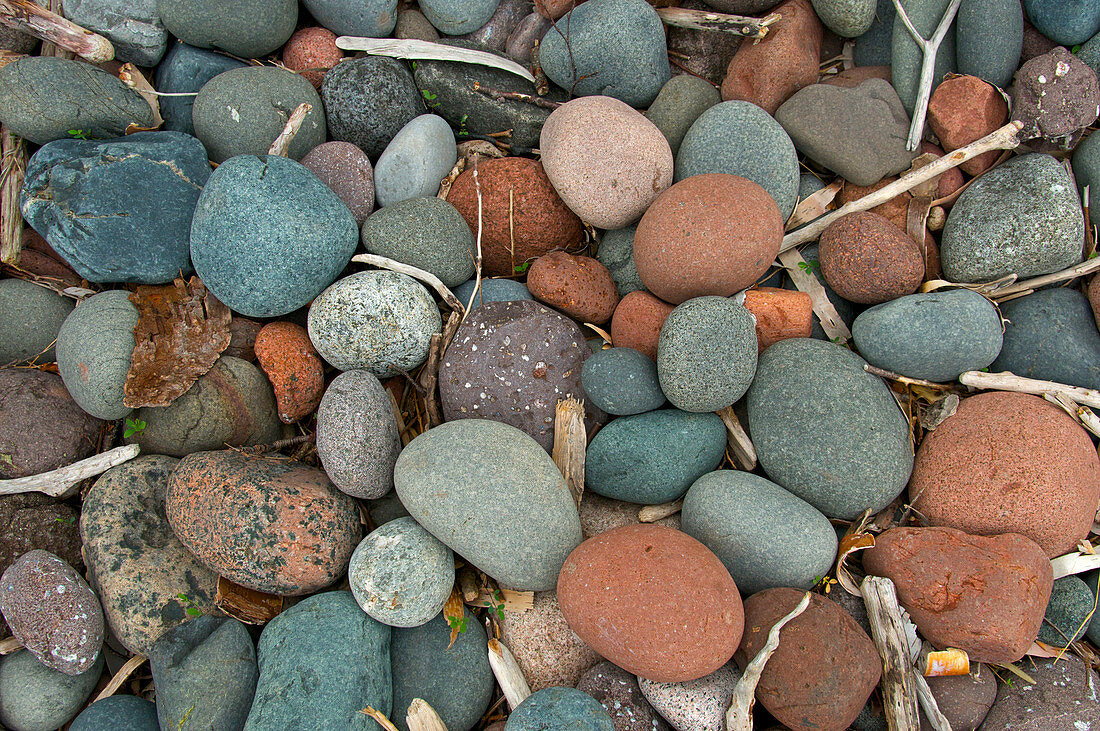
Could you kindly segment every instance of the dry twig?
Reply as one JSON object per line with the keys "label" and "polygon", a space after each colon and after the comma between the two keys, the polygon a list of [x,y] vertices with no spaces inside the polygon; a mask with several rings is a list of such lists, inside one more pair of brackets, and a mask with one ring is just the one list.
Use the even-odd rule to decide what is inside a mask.
{"label": "dry twig", "polygon": [[515,658],[507,646],[495,638],[491,638],[488,643],[488,657],[491,668],[504,695],[513,711],[524,700],[531,695],[531,690]]}
{"label": "dry twig", "polygon": [[0,170],[0,263],[17,265],[23,244],[23,220],[19,204],[19,196],[23,181],[27,162],[27,154],[25,142],[5,126],[0,128],[0,149],[2,149],[2,170]]}
{"label": "dry twig", "polygon": [[29,492],[41,492],[56,498],[66,498],[75,492],[74,488],[83,480],[100,474],[137,456],[140,448],[135,443],[113,449],[46,473],[20,478],[0,480],[0,495],[6,495]]}
{"label": "dry twig", "polygon": [[517,75],[534,84],[536,79],[527,69],[515,62],[491,53],[414,39],[370,38],[347,36],[341,36],[336,39],[336,46],[344,50],[362,51],[372,55],[379,55],[405,59],[448,61],[480,65],[500,69]]}
{"label": "dry twig", "polygon": [[359,254],[352,257],[351,261],[370,265],[408,275],[428,285],[437,292],[448,306],[456,312],[462,313],[466,310],[463,305],[445,284],[433,274],[422,269],[378,255],[370,254]]}
{"label": "dry twig", "polygon": [[[809,271],[810,267],[797,250],[792,248],[779,254],[779,262],[787,271],[797,289],[810,295],[814,312],[817,316],[826,335],[835,342],[842,345],[852,337],[851,332],[839,315],[835,307],[829,299],[823,286],[816,276]],[[810,224],[809,228],[815,224]]]}
{"label": "dry twig", "polygon": [[552,457],[563,476],[576,505],[579,509],[584,489],[586,442],[587,444],[583,402],[573,398],[566,398],[558,401],[556,408]]}
{"label": "dry twig", "polygon": [[1100,391],[1049,381],[1021,377],[1007,371],[996,373],[987,373],[979,371],[966,371],[959,376],[959,381],[963,384],[977,389],[1010,391],[1041,396],[1048,393],[1064,395],[1076,403],[1100,409]]}
{"label": "dry twig", "polygon": [[93,63],[100,63],[114,59],[114,48],[110,41],[104,37],[75,24],[56,13],[41,7],[31,0],[0,0],[0,24],[21,31],[73,53]]}
{"label": "dry twig", "polygon": [[312,109],[312,105],[303,102],[292,112],[281,132],[272,143],[268,151],[268,155],[288,157],[288,151],[306,116]]}
{"label": "dry twig", "polygon": [[681,511],[684,501],[681,497],[680,499],[657,505],[644,506],[639,509],[638,518],[641,523],[653,523]]}
{"label": "dry twig", "polygon": [[472,164],[472,175],[475,186],[475,191],[477,202],[477,219],[475,269],[475,284],[468,303],[462,314],[463,321],[473,307],[473,302],[480,292],[482,275],[483,259],[482,239],[483,233],[483,198],[480,184],[478,166],[478,156],[476,152],[471,156]]}
{"label": "dry twig", "polygon": [[727,432],[727,442],[739,466],[743,469],[749,471],[755,469],[757,462],[757,454],[754,446],[749,436],[740,423],[731,405],[716,412],[725,425]]}
{"label": "dry twig", "polygon": [[763,18],[758,18],[677,7],[657,8],[657,13],[665,25],[696,30],[727,32],[745,38],[762,38],[767,35],[770,26],[780,20],[782,16],[777,13],[772,13]]}
{"label": "dry twig", "polygon": [[922,63],[917,97],[906,148],[913,152],[919,148],[923,133],[932,86],[934,80],[935,64],[939,49],[951,26],[962,0],[952,0],[930,39],[924,39],[911,22],[900,0],[893,0],[897,15],[902,21],[914,41],[922,52]]}
{"label": "dry twig", "polygon": [[873,638],[883,664],[883,677],[881,685],[884,698],[884,709],[889,729],[893,731],[906,731],[919,728],[919,721],[916,690],[913,680],[914,673],[901,611],[893,581],[887,577],[867,576],[861,584],[861,591],[866,607]]}
{"label": "dry twig", "polygon": [[509,92],[481,86],[480,82],[475,81],[472,89],[495,100],[504,100],[524,102],[535,106],[552,110],[562,106],[563,102],[557,102],[518,92]]}
{"label": "dry twig", "polygon": [[122,685],[140,666],[146,662],[148,658],[143,655],[139,654],[130,658],[119,670],[112,678],[107,685],[95,698],[93,703],[114,695]]}

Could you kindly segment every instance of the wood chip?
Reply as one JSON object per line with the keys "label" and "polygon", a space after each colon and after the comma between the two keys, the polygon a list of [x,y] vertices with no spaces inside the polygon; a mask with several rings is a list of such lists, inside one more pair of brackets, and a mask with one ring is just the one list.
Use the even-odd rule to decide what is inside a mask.
{"label": "wood chip", "polygon": [[14,637],[8,637],[0,641],[0,655],[7,655],[23,649],[24,645],[20,640]]}
{"label": "wood chip", "polygon": [[524,700],[531,695],[531,690],[514,656],[506,645],[496,638],[491,638],[488,642],[488,657],[491,668],[504,695],[512,711]]}
{"label": "wood chip", "polygon": [[1100,568],[1100,554],[1074,552],[1051,559],[1054,580],[1067,576],[1078,574]]}
{"label": "wood chip", "polygon": [[863,581],[860,588],[865,603],[874,641],[883,665],[881,688],[884,700],[884,710],[890,730],[907,730],[919,728],[918,702],[904,621],[893,581],[887,577],[867,576]]}
{"label": "wood chip", "polygon": [[446,601],[443,610],[443,615],[450,628],[449,642],[447,649],[451,649],[459,634],[466,630],[467,617],[462,595],[457,586],[452,588],[452,592]]}
{"label": "wood chip", "polygon": [[[120,67],[118,74],[119,79],[126,85],[138,92],[148,103],[153,113],[153,124],[146,128],[136,128],[132,131],[149,131],[158,129],[164,122],[160,109],[159,99],[153,86],[134,64],[127,62]],[[131,129],[127,129],[127,134],[131,133]]]}
{"label": "wood chip", "polygon": [[858,597],[863,596],[854,578],[845,565],[846,560],[852,553],[874,547],[875,539],[872,534],[864,530],[871,516],[867,510],[859,522],[853,524],[839,543],[837,561],[835,574],[838,582],[849,593]]}
{"label": "wood chip", "polygon": [[219,575],[215,600],[215,605],[225,614],[243,623],[253,625],[263,625],[281,613],[284,603],[284,597],[265,593],[241,586]]}
{"label": "wood chip", "polygon": [[288,118],[283,129],[270,146],[267,155],[276,156],[289,157],[288,151],[291,144],[298,133],[306,117],[313,108],[310,103],[300,103]]}
{"label": "wood chip", "polygon": [[662,504],[646,506],[642,507],[639,511],[638,516],[639,521],[643,523],[652,523],[675,514],[681,511],[683,504],[683,498]]}
{"label": "wood chip", "polygon": [[793,211],[785,226],[785,231],[791,231],[814,220],[828,212],[829,207],[843,186],[844,180],[839,178],[827,186],[813,193],[800,201]]}
{"label": "wood chip", "polygon": [[[32,0],[0,0],[0,23],[40,39],[53,46],[73,53],[93,63],[100,63],[112,60],[114,56],[114,47],[108,39],[73,23],[60,15],[60,2],[57,3],[58,13],[39,6]],[[51,49],[43,48],[43,55],[55,55],[44,52]]]}
{"label": "wood chip", "polygon": [[657,13],[665,25],[695,30],[725,32],[744,38],[760,39],[766,36],[770,26],[783,18],[779,13],[772,13],[763,18],[759,18],[702,10],[696,10],[678,7],[658,7]]}
{"label": "wood chip", "polygon": [[380,711],[377,710],[370,706],[360,710],[359,713],[366,715],[378,722],[382,727],[388,731],[398,731],[397,727]]}
{"label": "wood chip", "polygon": [[[503,605],[503,610],[507,612],[523,613],[533,608],[534,600],[534,591],[518,591],[507,589],[480,588],[472,599],[465,599],[465,603],[470,606],[493,608]],[[494,596],[500,591],[500,597]]]}
{"label": "wood chip", "polygon": [[740,423],[731,405],[716,412],[726,426],[727,434],[727,442],[739,467],[747,471],[755,469],[758,460],[756,450],[749,436]]}
{"label": "wood chip", "polygon": [[957,394],[951,393],[936,401],[921,413],[920,418],[920,425],[925,429],[929,431],[933,431],[948,418],[955,414],[960,403],[960,399]]}
{"label": "wood chip", "polygon": [[414,698],[410,704],[406,716],[406,725],[410,731],[448,731],[446,726],[438,714],[427,702],[420,698]]}
{"label": "wood chip", "polygon": [[842,345],[851,339],[851,332],[838,314],[835,307],[829,299],[823,286],[814,274],[809,271],[809,266],[797,250],[792,249],[779,254],[778,260],[786,270],[797,289],[811,296],[813,311],[817,316],[826,335],[835,343]]}
{"label": "wood chip", "polygon": [[555,411],[554,440],[552,458],[562,474],[576,505],[579,509],[584,489],[586,446],[587,442],[583,402],[573,398],[567,398],[558,400]]}

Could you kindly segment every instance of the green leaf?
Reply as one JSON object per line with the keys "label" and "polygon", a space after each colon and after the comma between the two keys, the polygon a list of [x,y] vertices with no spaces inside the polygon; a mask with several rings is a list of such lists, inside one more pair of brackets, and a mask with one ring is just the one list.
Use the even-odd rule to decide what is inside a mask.
{"label": "green leaf", "polygon": [[1076,56],[1080,50],[1082,46],[1083,45],[1079,44],[1074,46],[1071,49],[1071,53],[1075,54]]}
{"label": "green leaf", "polygon": [[185,594],[183,593],[179,593],[178,595],[177,593],[177,598],[184,602],[188,602],[190,601],[189,597]]}
{"label": "green leaf", "polygon": [[14,464],[11,455],[9,454],[0,453],[0,462],[4,462],[13,467],[14,469]]}
{"label": "green leaf", "polygon": [[131,419],[127,418],[125,421],[125,425],[124,438],[128,438],[143,431],[147,425],[145,421],[140,419]]}
{"label": "green leaf", "polygon": [[202,612],[197,607],[193,606],[186,607],[186,614],[193,617],[201,616]]}
{"label": "green leaf", "polygon": [[61,523],[71,524],[75,523],[76,519],[75,516],[69,516],[65,517],[56,517],[54,520]]}
{"label": "green leaf", "polygon": [[522,274],[527,270],[530,265],[530,262],[525,262],[521,264],[514,267],[514,273],[518,274]]}

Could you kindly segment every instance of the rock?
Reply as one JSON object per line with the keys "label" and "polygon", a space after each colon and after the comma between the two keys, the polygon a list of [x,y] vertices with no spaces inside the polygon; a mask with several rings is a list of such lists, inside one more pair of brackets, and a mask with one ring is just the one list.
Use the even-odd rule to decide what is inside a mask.
{"label": "rock", "polygon": [[[716,86],[720,86],[725,76],[729,64],[739,47],[742,39],[737,34],[719,34],[704,30],[669,27],[668,38],[668,50],[683,56],[679,61],[685,71],[677,66],[672,67],[673,75],[685,73],[698,74]],[[710,6],[701,0],[684,0],[682,7],[698,10],[709,10]]]}
{"label": "rock", "polygon": [[333,139],[353,143],[359,147],[373,160],[377,160],[389,143],[408,122],[424,112],[424,104],[410,71],[403,61],[383,57],[370,56],[342,62],[325,75],[321,90],[329,133]]}
{"label": "rock", "polygon": [[538,258],[528,270],[527,287],[535,298],[582,322],[602,325],[611,319],[619,299],[615,283],[606,267],[594,258],[573,255],[563,251],[555,251]]}
{"label": "rock", "polygon": [[529,63],[531,59],[531,53],[535,42],[540,41],[551,26],[550,21],[537,12],[533,12],[520,20],[510,33],[506,41],[505,51],[510,58],[522,64]]}
{"label": "rock", "polygon": [[426,270],[435,275],[449,288],[461,284],[474,275],[475,240],[473,234],[462,215],[449,203],[433,196],[406,199],[387,206],[371,215],[362,228],[361,237],[366,251]]}
{"label": "rock", "polygon": [[[282,53],[283,65],[290,70],[297,72],[309,81],[316,90],[320,88],[325,73],[343,59],[343,51],[336,46],[337,35],[327,28],[313,27],[305,27],[294,33],[284,47]],[[358,37],[364,34],[353,33]]]}
{"label": "rock", "polygon": [[[0,48],[21,54],[30,54],[34,52],[38,46],[39,39],[33,36],[13,28],[5,26],[0,29]],[[48,5],[47,0],[35,0],[36,3],[40,3],[40,7],[45,7]]]}
{"label": "rock", "polygon": [[[1008,115],[1008,105],[999,90],[975,76],[960,76],[945,81],[939,85],[930,100],[928,110],[928,123],[945,150],[949,152],[969,144],[988,135],[1004,124]],[[993,165],[1001,152],[996,150],[991,150],[958,166],[969,175],[978,175]]]}
{"label": "rock", "polygon": [[[581,221],[563,202],[551,184],[540,162],[520,157],[508,157],[480,161],[478,170],[482,204],[482,250],[484,273],[493,276],[514,275],[523,264],[552,251],[575,247],[583,240]],[[467,170],[455,180],[447,199],[463,216],[470,230],[476,232],[478,224],[477,192],[471,170]]]}
{"label": "rock", "polygon": [[396,24],[394,31],[394,37],[400,39],[415,39],[436,42],[440,40],[440,36],[438,32],[430,23],[424,15],[414,8],[409,8],[398,12]]}
{"label": "rock", "polygon": [[[1090,186],[1090,190],[1100,190],[1100,138],[1090,141],[1091,135],[1080,143],[1074,152],[1072,159],[1072,168],[1082,195],[1085,186]],[[1090,222],[1094,225],[1100,224],[1100,206],[1092,204],[1090,199]]]}
{"label": "rock", "polygon": [[[906,28],[900,15],[895,14],[893,24],[891,57],[890,61],[893,86],[907,113],[912,114],[916,103],[923,56],[922,52]],[[901,4],[914,27],[926,39],[931,38],[950,4],[950,0],[901,0]],[[956,72],[956,34],[949,32],[945,35],[936,57],[931,92],[948,74]]]}
{"label": "rock", "polygon": [[370,517],[376,526],[381,526],[396,519],[409,516],[408,512],[404,507],[395,491],[392,490],[381,498],[369,502],[367,509]]}
{"label": "rock", "polygon": [[674,409],[664,409],[616,419],[599,431],[592,440],[587,452],[585,482],[590,491],[606,497],[642,504],[658,504],[675,500],[682,496],[696,479],[717,467],[724,457],[726,437],[725,428],[719,417],[709,413],[694,414]]}
{"label": "rock", "polygon": [[774,199],[784,220],[789,217],[797,201],[799,169],[795,146],[780,124],[754,104],[741,101],[728,101],[716,105],[701,114],[686,133],[676,158],[675,179],[680,182],[692,176],[710,173],[725,173],[745,178],[764,188]]}
{"label": "rock", "polygon": [[798,90],[817,82],[822,35],[822,25],[809,0],[790,0],[773,10],[783,16],[784,23],[775,25],[763,39],[753,43],[742,43],[730,62],[721,90],[723,101],[739,100],[753,103],[771,115]]}
{"label": "rock", "polygon": [[846,88],[853,88],[871,78],[878,78],[889,82],[891,78],[889,65],[879,65],[875,66],[858,66],[850,68],[833,75],[822,77],[820,83],[839,86]]}
{"label": "rock", "polygon": [[0,121],[13,134],[40,146],[54,140],[71,139],[70,130],[76,130],[86,139],[102,139],[122,136],[130,125],[153,127],[153,115],[149,104],[134,90],[126,86],[114,76],[91,65],[62,58],[42,56],[27,56],[8,63],[0,71]]}
{"label": "rock", "polygon": [[0,478],[14,478],[32,476],[65,466],[91,455],[98,441],[102,422],[84,412],[70,396],[61,379],[55,374],[31,368],[0,368],[0,455]]}
{"label": "rock", "polygon": [[555,686],[575,686],[587,670],[603,660],[597,653],[580,639],[567,623],[561,611],[555,591],[535,592],[533,607],[524,613],[505,612],[504,618],[500,620],[501,640],[513,653],[532,690],[536,691]]}
{"label": "rock", "polygon": [[1011,84],[1014,73],[1019,63],[1022,49],[1024,20],[1021,3],[1017,0],[980,0],[960,6],[956,17],[957,65],[959,73],[974,76],[998,87],[1006,88]]}
{"label": "rock", "polygon": [[[740,641],[743,612],[737,588],[721,562],[702,544],[683,533],[667,528],[646,524],[613,529],[585,541],[567,558],[558,581],[558,599],[569,626],[591,647],[617,665],[644,678],[665,682],[677,682],[701,678],[725,664]],[[671,649],[666,639],[674,626],[678,643]],[[648,587],[658,585],[663,589],[657,596]]]}
{"label": "rock", "polygon": [[245,59],[261,58],[277,50],[289,39],[297,24],[298,6],[294,0],[233,0],[211,8],[201,0],[158,0],[157,10],[163,23],[172,35],[191,46],[220,50]]}
{"label": "rock", "polygon": [[720,95],[711,84],[700,78],[685,73],[673,77],[666,82],[644,115],[659,128],[668,141],[673,155],[676,155],[684,136],[694,121],[705,111],[721,101]]}
{"label": "rock", "polygon": [[1029,19],[1042,34],[1064,46],[1071,46],[1083,43],[1100,31],[1100,9],[1090,3],[1079,0],[1056,0],[1045,2],[1034,0],[1023,0],[1023,5]]}
{"label": "rock", "polygon": [[420,10],[431,24],[442,34],[451,35],[462,35],[476,31],[490,20],[498,7],[500,0],[426,0],[420,4]]}
{"label": "rock", "polygon": [[65,18],[82,27],[105,36],[115,48],[115,59],[121,62],[133,62],[136,66],[153,67],[160,61],[167,47],[167,34],[158,13],[156,0],[143,0],[139,2],[122,2],[118,0],[65,0],[62,6]]}
{"label": "rock", "polygon": [[[1094,360],[1095,354],[1100,353],[1100,340],[1087,298],[1078,291],[1066,288],[1057,288],[1038,291],[1007,304],[1002,313],[1010,320],[1005,326],[1004,344],[1001,353],[991,367],[997,370],[1010,370],[1017,375],[1044,380],[1052,380],[1088,388],[1100,387],[1100,369]],[[1052,332],[1065,333],[1062,338],[1050,338]]]}
{"label": "rock", "polygon": [[731,405],[747,391],[756,373],[757,345],[754,319],[743,306],[723,297],[708,296],[691,299],[674,309],[662,326],[658,343],[657,368],[661,388],[673,406],[691,412],[712,412]]}
{"label": "rock", "polygon": [[[822,286],[828,299],[833,305],[842,321],[850,328],[856,315],[856,306],[836,293],[821,274],[821,269],[818,243],[813,243],[802,249],[800,254],[807,263],[808,271]],[[818,317],[814,312],[813,321],[812,338],[823,340],[830,340],[822,328]],[[788,290],[797,290],[789,274],[784,274],[783,287]]]}
{"label": "rock", "polygon": [[379,38],[389,36],[395,27],[398,17],[396,0],[372,0],[366,3],[350,3],[345,0],[304,0],[304,4],[314,18],[327,29],[339,35]]}
{"label": "rock", "polygon": [[103,670],[104,662],[100,656],[90,669],[79,675],[68,675],[43,665],[29,651],[18,651],[0,659],[0,722],[14,731],[46,731],[62,727],[78,713],[95,687]]}
{"label": "rock", "polygon": [[[749,594],[776,587],[811,588],[821,576],[828,574],[836,557],[837,536],[827,518],[807,503],[766,479],[750,473],[733,470],[721,470],[706,474],[695,481],[684,497],[682,512],[683,530],[707,546],[724,564],[742,592]],[[789,542],[789,535],[799,535],[797,543]]]}
{"label": "rock", "polygon": [[393,488],[393,469],[400,447],[397,424],[390,398],[376,376],[367,371],[357,369],[342,373],[330,383],[317,409],[316,440],[318,456],[327,475],[337,488],[354,497],[370,499],[380,498]]}
{"label": "rock", "polygon": [[659,334],[665,320],[675,307],[659,299],[648,292],[639,291],[624,295],[612,318],[611,331],[613,341],[619,347],[630,347],[638,350],[653,360],[657,359]]}
{"label": "rock", "polygon": [[879,304],[915,292],[924,280],[925,272],[924,257],[920,247],[907,233],[879,214],[863,211],[848,214],[834,221],[820,236],[819,251],[822,274],[831,287],[841,296],[853,302],[865,304]]}
{"label": "rock", "polygon": [[724,731],[726,714],[730,706],[735,685],[742,675],[733,663],[727,663],[708,675],[693,681],[664,683],[639,678],[637,682],[644,697],[671,726],[678,731]]}
{"label": "rock", "polygon": [[345,267],[357,245],[358,232],[353,215],[329,188],[301,165],[285,157],[240,155],[221,164],[212,174],[199,199],[191,228],[191,254],[195,269],[210,292],[236,312],[251,317],[278,317],[302,307],[319,295]]}
{"label": "rock", "polygon": [[357,225],[360,227],[374,209],[375,199],[374,171],[365,153],[356,146],[348,142],[332,141],[317,146],[301,158],[302,165],[315,175],[332,190],[349,209],[355,218]]}
{"label": "rock", "polygon": [[446,121],[437,115],[423,114],[409,121],[389,143],[378,160],[375,173],[376,196],[380,206],[387,206],[413,198],[434,197],[439,190],[440,182],[452,169],[457,159],[457,152],[454,135]]}
{"label": "rock", "polygon": [[416,627],[425,624],[441,613],[455,583],[454,557],[452,551],[409,517],[403,517],[389,522],[367,535],[353,553],[349,567],[350,588],[359,606],[376,621],[395,627]]}
{"label": "rock", "polygon": [[309,597],[283,612],[266,625],[258,643],[259,679],[253,704],[244,728],[249,731],[279,728],[335,728],[365,731],[377,725],[375,721],[359,711],[368,705],[389,716],[392,702],[390,628],[376,622],[360,610],[349,591],[333,591]]}
{"label": "rock", "polygon": [[312,414],[320,402],[324,389],[323,363],[309,339],[307,331],[299,325],[288,322],[273,322],[264,326],[257,336],[254,348],[259,364],[273,385],[276,403],[280,420],[288,424],[294,423]]}
{"label": "rock", "polygon": [[582,368],[582,387],[592,403],[603,411],[616,416],[639,414],[660,408],[665,402],[653,361],[638,351],[631,348],[616,347],[598,351],[586,360]]}
{"label": "rock", "polygon": [[856,518],[868,507],[874,513],[889,504],[900,493],[911,474],[913,458],[908,438],[908,426],[883,380],[864,372],[862,358],[831,343],[810,339],[787,339],[768,348],[760,357],[754,382],[748,393],[748,426],[762,466],[768,477],[830,517]]}
{"label": "rock", "polygon": [[1055,660],[1037,658],[1028,664],[1026,672],[1036,683],[1032,684],[1014,680],[1011,687],[1002,682],[997,684],[997,698],[985,719],[983,728],[992,729],[1010,728],[1025,731],[1039,731],[1043,729],[1070,729],[1089,728],[1100,720],[1097,688],[1100,678],[1094,670],[1070,652]]}
{"label": "rock", "polygon": [[0,364],[30,362],[47,363],[56,361],[54,342],[62,324],[73,309],[74,303],[49,289],[35,285],[26,280],[11,278],[0,280],[0,321],[4,321],[4,328],[0,332]]}
{"label": "rock", "polygon": [[1050,52],[1024,63],[1015,75],[1012,120],[1023,122],[1024,126],[1019,134],[1021,139],[1040,137],[1060,144],[1063,149],[1070,149],[1080,137],[1079,132],[1097,120],[1100,109],[1100,86],[1095,72],[1065,48],[1059,47]]}
{"label": "rock", "polygon": [[872,185],[885,176],[899,173],[909,168],[914,154],[906,149],[909,120],[893,88],[885,80],[872,78],[851,89],[825,84],[813,84],[796,93],[776,113],[776,118],[793,141],[796,148],[816,162],[858,185]]}
{"label": "rock", "polygon": [[123,405],[124,385],[135,343],[132,331],[138,321],[138,311],[128,299],[129,292],[121,290],[109,290],[85,299],[65,320],[57,336],[56,350],[58,370],[68,390],[81,409],[95,417],[107,420],[119,419],[129,414],[131,409]]}
{"label": "rock", "polygon": [[95,702],[87,707],[74,719],[69,727],[69,731],[96,731],[100,729],[109,728],[115,731],[159,731],[156,706],[153,702],[131,695],[114,695]]}
{"label": "rock", "polygon": [[853,340],[859,352],[870,364],[908,377],[941,382],[954,382],[963,371],[985,369],[994,361],[1002,346],[1001,317],[989,300],[974,292],[962,288],[907,296],[869,308],[857,317],[852,327]]}
{"label": "rock", "polygon": [[877,0],[875,18],[867,32],[857,38],[854,45],[853,57],[856,67],[877,66],[890,66],[892,57],[892,40],[894,20],[896,13],[892,0]]}
{"label": "rock", "polygon": [[522,282],[509,279],[487,279],[483,278],[478,286],[476,296],[474,296],[475,280],[468,280],[452,290],[456,297],[465,304],[470,302],[473,295],[473,308],[479,307],[486,303],[493,302],[505,302],[519,300],[534,300],[525,286]]}
{"label": "rock", "polygon": [[609,715],[616,731],[668,731],[669,726],[653,707],[649,704],[639,688],[639,682],[635,676],[609,662],[604,661],[588,670],[576,685],[577,689],[591,696],[601,703]]}
{"label": "rock", "polygon": [[599,245],[597,258],[609,271],[615,283],[617,292],[621,299],[633,291],[646,291],[638,273],[634,262],[633,245],[637,224],[620,229],[606,231]]}
{"label": "rock", "polygon": [[965,651],[973,661],[992,663],[1013,663],[1024,655],[1039,630],[1051,591],[1052,574],[1042,548],[1026,537],[1013,533],[989,537],[970,535],[954,528],[933,527],[929,528],[893,528],[876,537],[876,545],[863,553],[863,564],[868,573],[891,578],[897,587],[899,600],[923,635],[937,647],[956,647]]}
{"label": "rock", "polygon": [[1087,584],[1076,576],[1071,575],[1054,580],[1049,602],[1046,608],[1044,620],[1039,629],[1037,639],[1049,645],[1060,648],[1065,647],[1085,635],[1093,609],[1094,597]]}
{"label": "rock", "polygon": [[599,702],[584,692],[568,687],[552,687],[538,691],[530,696],[512,711],[504,727],[504,731],[548,731],[561,728],[577,729],[581,731],[611,731],[615,728],[607,712]]}
{"label": "rock", "polygon": [[1013,158],[984,175],[961,194],[950,211],[941,238],[942,271],[948,280],[958,282],[985,282],[1013,273],[1024,279],[1058,271],[1078,263],[1082,257],[1083,221],[1078,198],[1065,168],[1049,155],[1033,153]]}
{"label": "rock", "polygon": [[476,618],[464,609],[465,631],[459,633],[449,648],[446,639],[450,631],[446,617],[438,613],[429,623],[413,628],[399,628],[392,631],[393,718],[400,729],[406,730],[405,714],[414,698],[422,698],[437,712],[448,729],[463,731],[474,728],[489,706],[495,687],[494,676],[487,659],[488,650],[486,633]]}
{"label": "rock", "polygon": [[[219,53],[194,47],[173,39],[155,73],[154,82],[156,90],[167,93],[197,93],[210,79],[225,71],[246,66],[242,62]],[[161,114],[165,121],[164,129],[194,135],[192,115],[194,96],[159,96],[158,100]]]}
{"label": "rock", "polygon": [[[987,714],[996,697],[998,684],[996,677],[988,667],[984,669],[975,662],[969,675],[926,678],[940,710],[948,720],[952,728],[961,731],[976,731]],[[922,711],[920,720],[923,727],[931,725]]]}
{"label": "rock", "polygon": [[1097,73],[1100,78],[1100,32],[1079,48],[1075,55]]}
{"label": "rock", "polygon": [[523,18],[532,13],[533,5],[532,0],[506,0],[499,3],[490,18],[477,30],[463,35],[462,38],[477,44],[487,50],[501,53],[505,52],[507,41],[513,30]]}
{"label": "rock", "polygon": [[810,337],[813,331],[814,317],[812,310],[812,300],[808,294],[798,291],[790,291],[772,287],[756,287],[745,292],[744,306],[755,319],[755,328],[759,353],[779,340],[791,338],[803,338]]}
{"label": "rock", "polygon": [[[750,286],[767,271],[778,254],[783,234],[783,219],[781,211],[768,191],[753,181],[736,175],[718,174],[700,174],[681,180],[659,196],[650,206],[638,224],[634,239],[634,264],[645,287],[663,300],[676,304],[707,295],[729,296]],[[729,216],[729,210],[741,210],[745,215]]]}
{"label": "rock", "polygon": [[845,38],[855,38],[861,36],[870,29],[876,15],[876,0],[813,0],[813,6],[822,23],[836,34]]}
{"label": "rock", "polygon": [[207,615],[195,619],[166,632],[150,649],[150,664],[156,689],[156,714],[165,729],[193,723],[196,727],[215,729],[238,729],[243,726],[254,697],[258,675],[255,649],[247,628],[236,620],[225,616]]}

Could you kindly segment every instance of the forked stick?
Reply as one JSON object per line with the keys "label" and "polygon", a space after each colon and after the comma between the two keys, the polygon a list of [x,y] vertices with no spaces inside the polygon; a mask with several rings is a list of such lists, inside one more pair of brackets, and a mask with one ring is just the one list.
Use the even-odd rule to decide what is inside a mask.
{"label": "forked stick", "polygon": [[6,495],[30,492],[42,492],[53,497],[61,498],[68,497],[71,493],[71,489],[84,479],[98,475],[137,456],[140,447],[134,443],[113,449],[46,473],[20,478],[0,480],[0,495]]}
{"label": "forked stick", "polygon": [[906,148],[911,151],[919,149],[922,137],[934,78],[935,64],[939,49],[963,0],[952,0],[930,39],[925,39],[913,25],[899,0],[893,0],[896,12],[922,53],[922,63],[917,96]]}

